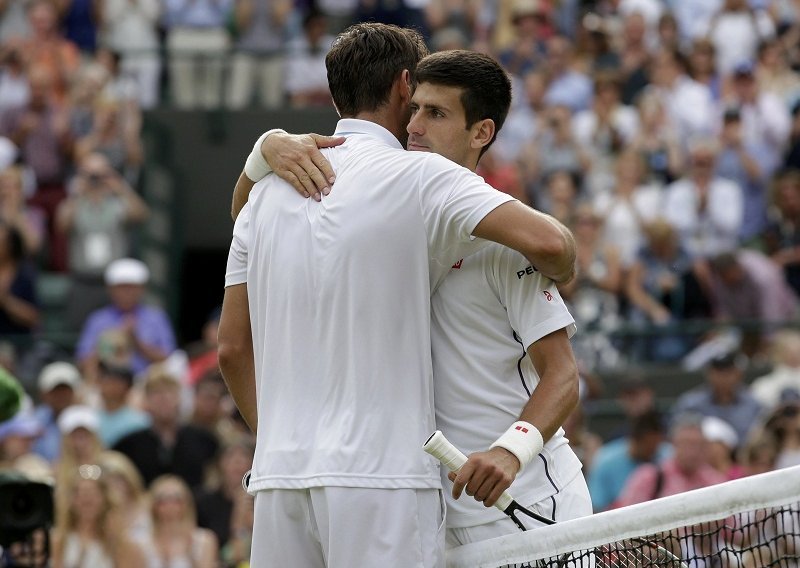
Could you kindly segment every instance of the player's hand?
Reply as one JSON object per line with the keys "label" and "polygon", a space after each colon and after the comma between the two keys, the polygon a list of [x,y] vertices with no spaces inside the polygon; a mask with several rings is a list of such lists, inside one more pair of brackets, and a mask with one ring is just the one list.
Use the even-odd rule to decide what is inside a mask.
{"label": "player's hand", "polygon": [[463,490],[468,495],[483,503],[487,507],[492,507],[502,493],[510,487],[520,468],[520,462],[512,453],[500,447],[496,447],[484,452],[477,452],[470,455],[466,463],[456,472],[450,472],[449,478],[454,484],[452,492],[453,497],[458,500]]}
{"label": "player's hand", "polygon": [[345,137],[332,137],[315,134],[295,135],[284,133],[274,133],[267,137],[261,148],[262,154],[274,173],[291,184],[301,195],[320,201],[322,195],[328,195],[331,187],[335,180],[335,174],[330,164],[318,149],[338,146],[345,141]]}

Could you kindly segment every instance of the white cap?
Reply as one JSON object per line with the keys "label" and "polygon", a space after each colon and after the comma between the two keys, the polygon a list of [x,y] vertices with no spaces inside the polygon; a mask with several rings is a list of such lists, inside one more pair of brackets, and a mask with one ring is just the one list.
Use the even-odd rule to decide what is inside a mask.
{"label": "white cap", "polygon": [[704,436],[709,442],[719,442],[732,449],[737,447],[738,443],[738,436],[734,428],[726,421],[714,416],[705,416],[702,420],[701,428]]}
{"label": "white cap", "polygon": [[96,411],[90,407],[82,405],[75,405],[66,408],[61,414],[58,419],[58,427],[62,434],[68,434],[79,428],[84,428],[93,433],[97,433],[99,426],[99,418]]}
{"label": "white cap", "polygon": [[82,382],[81,374],[75,366],[66,362],[54,362],[44,367],[39,375],[38,382],[38,387],[41,392],[49,392],[59,385],[66,385],[76,389]]}
{"label": "white cap", "polygon": [[143,285],[147,283],[149,279],[149,269],[144,263],[138,260],[130,258],[125,258],[116,260],[109,264],[105,272],[105,283],[110,286],[127,284],[132,285]]}

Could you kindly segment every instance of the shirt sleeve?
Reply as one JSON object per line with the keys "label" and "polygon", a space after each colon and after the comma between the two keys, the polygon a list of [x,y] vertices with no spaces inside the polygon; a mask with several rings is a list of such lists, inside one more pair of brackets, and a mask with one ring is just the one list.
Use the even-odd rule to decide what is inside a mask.
{"label": "shirt sleeve", "polygon": [[247,282],[247,265],[249,241],[249,229],[251,209],[248,201],[242,209],[237,217],[234,227],[232,241],[230,246],[226,269],[225,282],[225,287],[229,287]]}
{"label": "shirt sleeve", "polygon": [[419,194],[421,209],[428,236],[431,258],[442,259],[442,263],[448,267],[460,258],[473,251],[470,247],[473,230],[486,215],[499,206],[515,198],[498,191],[487,184],[475,173],[435,154],[429,154],[421,164],[420,173]]}
{"label": "shirt sleeve", "polygon": [[506,309],[512,327],[523,341],[526,349],[543,337],[555,331],[566,328],[569,338],[576,332],[574,319],[567,308],[553,281],[539,273],[523,255],[506,247],[497,246],[493,259],[490,280],[500,301]]}

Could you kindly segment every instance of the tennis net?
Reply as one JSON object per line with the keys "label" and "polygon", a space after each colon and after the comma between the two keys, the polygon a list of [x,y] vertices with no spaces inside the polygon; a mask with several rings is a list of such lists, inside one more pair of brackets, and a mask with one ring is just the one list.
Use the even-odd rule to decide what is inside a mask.
{"label": "tennis net", "polygon": [[557,524],[458,547],[448,551],[447,568],[495,568],[503,566],[524,568],[800,568],[800,466],[758,475]]}

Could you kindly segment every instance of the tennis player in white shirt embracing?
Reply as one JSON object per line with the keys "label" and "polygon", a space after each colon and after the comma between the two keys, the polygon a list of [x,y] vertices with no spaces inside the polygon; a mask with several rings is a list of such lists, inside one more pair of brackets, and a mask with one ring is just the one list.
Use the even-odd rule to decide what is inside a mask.
{"label": "tennis player in white shirt embracing", "polygon": [[[449,474],[455,488],[447,498],[447,542],[449,547],[487,539],[517,531],[512,521],[491,505],[508,486],[519,502],[557,522],[591,514],[591,503],[579,460],[569,446],[561,425],[578,401],[578,375],[569,340],[576,327],[552,280],[541,274],[523,255],[495,243],[479,251],[456,261],[432,297],[432,344],[437,427],[457,446],[471,456],[458,475]],[[408,149],[438,153],[472,170],[494,140],[505,119],[510,102],[510,82],[501,67],[491,58],[474,52],[456,51],[432,54],[421,61],[417,69],[408,142]],[[337,143],[341,140],[298,137],[276,132],[260,147],[270,161],[295,170],[295,185],[301,193],[313,191],[296,181],[301,175],[323,181],[330,176],[329,166],[314,152],[315,142]],[[516,440],[517,426],[540,432],[544,446],[533,446]],[[463,488],[475,499],[458,498]],[[532,529],[537,521],[523,519]],[[249,183],[236,186],[241,193]]]}
{"label": "tennis player in white shirt embracing", "polygon": [[[339,36],[326,59],[331,95],[342,118],[335,133],[347,141],[323,152],[336,174],[336,189],[319,201],[304,198],[277,176],[270,176],[255,185],[236,221],[226,276],[226,287],[219,332],[221,368],[237,405],[257,435],[257,447],[249,490],[256,495],[254,535],[251,562],[252,566],[355,567],[381,566],[402,568],[443,566],[444,537],[438,465],[419,448],[434,428],[432,364],[430,353],[430,294],[439,287],[454,264],[494,240],[522,251],[530,264],[558,279],[570,279],[574,269],[574,241],[562,225],[489,187],[472,172],[435,154],[403,151],[410,116],[411,76],[425,49],[417,32],[379,24],[356,24]],[[479,139],[495,137],[486,120],[475,134]],[[513,456],[500,447],[492,452],[516,469]],[[485,471],[480,460],[476,464],[474,477]],[[245,169],[250,180],[258,177],[250,166]],[[480,487],[497,485],[480,479]]]}

